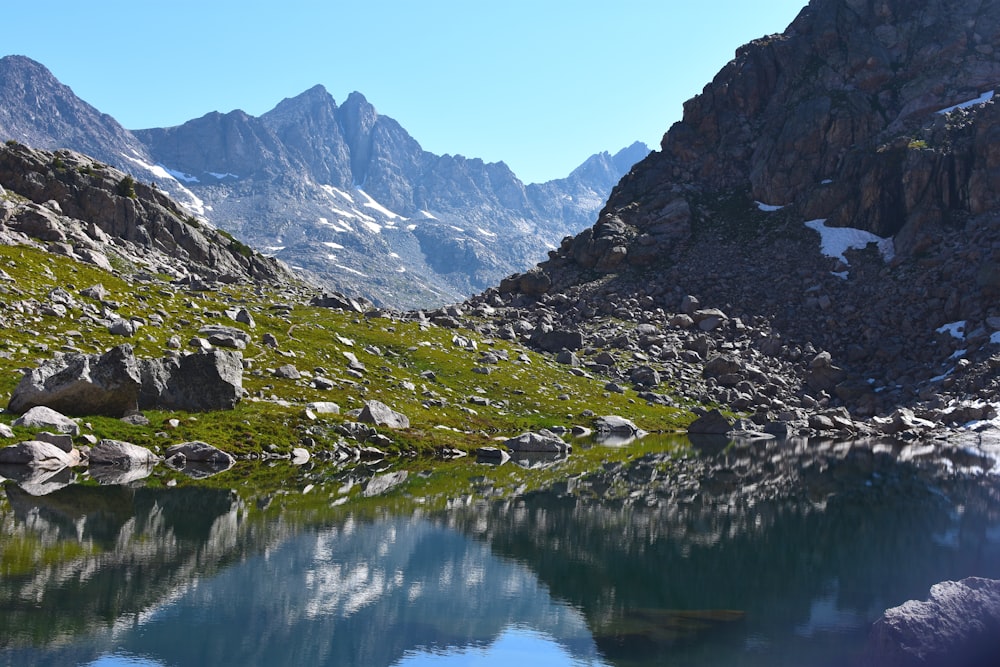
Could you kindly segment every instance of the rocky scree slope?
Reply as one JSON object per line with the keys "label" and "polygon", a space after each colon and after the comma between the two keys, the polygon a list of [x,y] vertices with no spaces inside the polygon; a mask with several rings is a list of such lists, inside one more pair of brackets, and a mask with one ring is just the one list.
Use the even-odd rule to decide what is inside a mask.
{"label": "rocky scree slope", "polygon": [[362,95],[354,93],[340,106],[321,85],[285,100],[258,118],[239,111],[209,114],[176,127],[130,131],[78,98],[38,63],[19,55],[0,58],[0,138],[12,138],[37,148],[78,150],[132,174],[138,181],[154,181],[200,219],[230,231],[247,244],[276,256],[328,286],[395,308],[421,307],[452,303],[542,259],[547,248],[590,224],[615,183],[650,150],[639,142],[615,154],[595,154],[565,179],[525,186],[503,163],[428,153],[394,119],[378,114]]}
{"label": "rocky scree slope", "polygon": [[[609,357],[626,379],[636,366],[648,366],[694,395],[801,424],[817,409],[848,410],[855,417],[883,416],[890,432],[925,426],[913,416],[953,425],[992,415],[998,389],[1000,311],[996,305],[1000,235],[999,111],[991,93],[1000,81],[1000,2],[813,0],[784,32],[748,43],[684,109],[684,117],[665,134],[660,149],[638,164],[616,187],[594,226],[563,242],[537,270],[513,276],[474,301],[504,310],[501,328],[544,344],[545,329],[579,334],[575,344],[585,357],[622,349]],[[845,238],[857,249],[836,247]]]}

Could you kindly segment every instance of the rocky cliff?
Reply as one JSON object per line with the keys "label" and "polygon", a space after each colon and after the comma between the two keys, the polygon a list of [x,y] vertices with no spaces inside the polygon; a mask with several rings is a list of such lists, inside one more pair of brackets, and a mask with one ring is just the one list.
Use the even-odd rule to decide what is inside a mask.
{"label": "rocky cliff", "polygon": [[[683,118],[666,132],[659,150],[642,161],[617,185],[594,226],[562,244],[537,270],[505,280],[500,290],[484,295],[493,305],[542,306],[533,322],[558,330],[599,330],[602,313],[654,326],[654,332],[625,339],[623,346],[643,354],[651,366],[694,394],[792,419],[803,407],[846,406],[856,414],[875,415],[910,404],[937,418],[956,401],[994,401],[999,388],[992,369],[1000,367],[997,248],[1000,244],[1000,155],[997,151],[1000,114],[992,92],[1000,80],[1000,3],[993,1],[813,0],[784,32],[744,45],[703,91],[685,104]],[[706,363],[719,356],[742,357],[752,368],[734,366],[724,373]],[[587,338],[580,347],[596,350],[613,337]],[[684,350],[669,349],[656,334]]]}

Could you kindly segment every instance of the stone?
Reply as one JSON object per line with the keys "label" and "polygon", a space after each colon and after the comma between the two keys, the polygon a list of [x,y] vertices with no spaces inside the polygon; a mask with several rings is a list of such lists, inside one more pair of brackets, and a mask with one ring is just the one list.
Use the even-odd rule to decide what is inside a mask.
{"label": "stone", "polygon": [[212,350],[175,359],[170,357],[156,360],[144,360],[140,365],[142,381],[142,392],[140,396],[140,409],[159,409],[198,412],[233,409],[243,396],[242,377],[243,369],[241,352],[236,351]]}
{"label": "stone", "polygon": [[644,432],[629,419],[615,415],[597,417],[594,421],[594,430],[599,433],[611,433],[632,435],[636,435]]}
{"label": "stone", "polygon": [[307,449],[300,447],[292,448],[291,454],[291,458],[290,460],[293,465],[303,465],[309,462],[311,454]]}
{"label": "stone", "polygon": [[108,327],[108,331],[113,335],[117,335],[127,337],[132,337],[136,332],[136,328],[133,322],[120,318],[113,321]]}
{"label": "stone", "polygon": [[340,414],[340,406],[336,403],[328,401],[317,401],[308,403],[306,407],[317,415]]}
{"label": "stone", "polygon": [[158,458],[153,452],[145,448],[128,442],[110,439],[103,439],[90,449],[89,457],[91,465],[113,465],[127,467],[135,467],[152,465],[157,462]]}
{"label": "stone", "polygon": [[546,429],[542,429],[536,432],[527,432],[507,440],[503,444],[511,452],[558,453],[568,453],[572,448],[557,435]]}
{"label": "stone", "polygon": [[706,414],[700,417],[691,423],[688,428],[688,434],[715,435],[724,435],[730,431],[733,427],[733,423],[717,409],[713,409]]}
{"label": "stone", "polygon": [[581,349],[584,345],[583,333],[578,331],[558,330],[551,331],[542,333],[535,338],[535,344],[541,349],[553,353],[557,353],[563,350],[575,351]]}
{"label": "stone", "polygon": [[70,434],[45,432],[35,433],[34,439],[40,441],[47,442],[56,446],[68,453],[72,451],[73,447],[73,438]]}
{"label": "stone", "polygon": [[79,453],[75,450],[65,451],[58,446],[51,443],[37,440],[29,440],[5,447],[0,450],[0,464],[10,464],[27,465],[47,469],[56,469],[78,465],[80,461]]}
{"label": "stone", "polygon": [[286,379],[298,379],[302,376],[293,364],[285,364],[274,370],[273,375],[276,377]]}
{"label": "stone", "polygon": [[200,441],[191,441],[170,446],[164,452],[165,458],[169,459],[177,455],[182,455],[186,461],[206,463],[229,466],[233,465],[234,459],[230,454],[210,444]]}
{"label": "stone", "polygon": [[37,406],[30,409],[13,422],[13,426],[21,426],[34,429],[54,429],[61,433],[67,433],[75,437],[80,434],[80,427],[76,422],[64,415],[50,408],[43,406]]}
{"label": "stone", "polygon": [[400,413],[393,410],[385,404],[375,400],[367,401],[358,418],[360,422],[384,426],[391,429],[404,429],[409,428],[410,424],[408,417]]}
{"label": "stone", "polygon": [[1000,651],[1000,580],[972,577],[957,581],[947,581],[931,586],[929,598],[923,601],[911,600],[889,610],[872,626],[861,662],[866,667],[915,667],[919,666],[978,667],[995,664]]}
{"label": "stone", "polygon": [[70,415],[102,415],[119,417],[137,409],[141,385],[141,373],[130,345],[119,345],[101,355],[67,354],[44,362],[38,367],[26,373],[13,392],[8,407],[11,412],[20,413],[37,406],[45,406]]}

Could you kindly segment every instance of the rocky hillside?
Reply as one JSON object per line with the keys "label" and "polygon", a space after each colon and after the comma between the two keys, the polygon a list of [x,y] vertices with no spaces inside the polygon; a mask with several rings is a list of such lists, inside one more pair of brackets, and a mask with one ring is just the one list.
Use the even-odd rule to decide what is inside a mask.
{"label": "rocky hillside", "polygon": [[339,106],[321,85],[284,101],[258,118],[239,111],[209,114],[176,127],[129,131],[81,100],[39,64],[20,56],[0,58],[0,135],[42,148],[69,148],[90,154],[170,193],[196,217],[228,231],[247,244],[275,256],[326,285],[396,308],[423,307],[454,302],[540,260],[565,237],[592,224],[612,187],[649,149],[638,143],[613,155],[602,153],[591,157],[567,178],[525,186],[506,165],[457,156],[427,153],[395,120],[381,115],[357,92]]}
{"label": "rocky hillside", "polygon": [[87,156],[66,150],[50,153],[9,141],[0,147],[0,227],[3,243],[41,246],[53,253],[80,260],[109,271],[126,267],[189,281],[282,283],[294,280],[286,268],[223,233],[202,225],[162,192]]}
{"label": "rocky hillside", "polygon": [[[960,423],[990,414],[1000,388],[993,369],[1000,367],[1000,312],[996,305],[1000,235],[999,111],[992,92],[1000,80],[1000,2],[813,0],[784,32],[744,45],[703,91],[685,104],[683,118],[666,132],[660,149],[637,165],[615,189],[594,226],[562,244],[537,270],[512,277],[480,300],[508,308],[500,329],[538,333],[546,328],[571,334],[588,363],[613,368],[626,380],[640,365],[696,395],[802,425],[806,410],[848,408],[853,416],[895,415],[889,430],[908,430],[917,422],[896,410],[907,405],[934,422]],[[624,351],[598,359],[610,346]]]}

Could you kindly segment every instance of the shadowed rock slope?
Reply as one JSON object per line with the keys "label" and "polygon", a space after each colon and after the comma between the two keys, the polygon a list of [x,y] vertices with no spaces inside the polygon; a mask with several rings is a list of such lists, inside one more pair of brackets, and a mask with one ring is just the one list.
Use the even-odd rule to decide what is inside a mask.
{"label": "shadowed rock slope", "polygon": [[[1000,320],[996,299],[1000,283],[1000,148],[1000,109],[991,96],[1000,79],[1000,2],[813,0],[783,33],[744,45],[703,91],[685,104],[683,118],[665,134],[660,149],[641,162],[618,184],[593,227],[564,242],[537,270],[512,277],[481,298],[494,306],[514,306],[513,323],[532,313],[529,324],[570,331],[614,330],[614,320],[654,325],[655,331],[633,335],[621,347],[645,354],[649,366],[703,397],[792,418],[805,408],[846,406],[857,415],[884,414],[908,404],[938,417],[959,402],[978,404],[996,399]],[[616,338],[586,336],[580,347],[598,353]],[[707,366],[718,355],[743,359],[727,369]],[[637,327],[618,325],[619,335]],[[713,319],[701,311],[718,309]]]}

